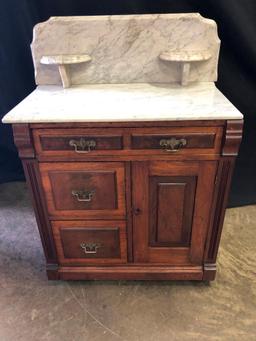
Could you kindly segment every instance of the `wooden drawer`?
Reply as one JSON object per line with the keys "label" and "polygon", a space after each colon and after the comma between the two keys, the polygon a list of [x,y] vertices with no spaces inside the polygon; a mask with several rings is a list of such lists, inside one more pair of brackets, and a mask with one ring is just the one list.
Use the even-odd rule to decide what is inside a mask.
{"label": "wooden drawer", "polygon": [[126,158],[140,156],[152,155],[159,156],[164,158],[182,155],[190,157],[204,156],[208,155],[213,156],[220,153],[223,130],[223,126],[201,126],[183,127],[175,126],[171,127],[119,128],[100,128],[46,129],[33,129],[33,134],[37,156],[40,161],[56,160],[57,161],[73,161],[90,160],[95,161],[112,158],[118,159],[119,157]]}
{"label": "wooden drawer", "polygon": [[100,264],[127,263],[126,231],[125,221],[54,221],[52,224],[53,231],[58,257],[60,264],[67,265]]}
{"label": "wooden drawer", "polygon": [[125,217],[125,202],[124,167],[123,163],[117,162],[107,163],[109,162],[87,162],[85,163],[41,163],[39,167],[42,177],[42,181],[48,207],[49,214],[51,218],[56,219],[56,217],[60,219],[100,219],[119,218],[121,219]]}
{"label": "wooden drawer", "polygon": [[87,128],[80,129],[37,129],[33,130],[33,135],[37,154],[47,156],[69,156],[81,158],[89,153],[95,155],[99,153],[108,153],[115,150],[121,150],[123,147],[123,139],[122,134],[119,133],[118,130],[110,129],[105,134],[103,129],[85,129]]}
{"label": "wooden drawer", "polygon": [[138,150],[148,153],[180,153],[184,154],[193,153],[217,153],[220,151],[222,134],[222,127],[181,127],[175,127],[171,128],[159,128],[137,129],[131,132],[131,149]]}

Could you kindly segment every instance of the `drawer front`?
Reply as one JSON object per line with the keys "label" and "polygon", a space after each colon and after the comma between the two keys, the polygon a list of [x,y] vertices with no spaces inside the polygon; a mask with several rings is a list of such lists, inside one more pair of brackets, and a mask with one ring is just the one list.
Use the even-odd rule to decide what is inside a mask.
{"label": "drawer front", "polygon": [[56,160],[58,161],[97,160],[102,157],[111,158],[138,156],[154,155],[164,157],[174,157],[174,155],[180,155],[196,157],[198,155],[215,155],[220,154],[223,130],[223,126],[204,126],[180,127],[171,127],[119,128],[100,128],[52,129],[34,129],[33,134],[36,152],[40,161]]}
{"label": "drawer front", "polygon": [[127,259],[126,232],[125,222],[121,221],[54,221],[52,224],[53,232],[59,260],[60,264],[67,265],[102,264],[103,263],[125,263]]}
{"label": "drawer front", "polygon": [[222,132],[222,128],[218,127],[194,127],[190,128],[154,128],[145,130],[137,129],[132,132],[131,139],[131,149],[136,150],[143,150],[147,153],[148,152],[159,153],[163,152],[168,153],[194,153],[192,152],[201,153],[216,153],[220,151]]}
{"label": "drawer front", "polygon": [[124,164],[117,162],[113,163],[101,162],[96,163],[90,162],[85,163],[41,163],[39,167],[42,177],[43,188],[44,188],[49,213],[52,218],[57,217],[61,219],[85,218],[92,219],[117,217],[121,219],[125,217],[125,204],[124,181]]}
{"label": "drawer front", "polygon": [[100,152],[104,152],[117,150],[121,150],[123,147],[123,136],[115,130],[108,130],[107,134],[101,129],[91,129],[35,129],[33,132],[36,150],[39,155],[51,156],[64,155],[68,156],[68,155],[80,157],[80,158],[89,153],[96,155]]}

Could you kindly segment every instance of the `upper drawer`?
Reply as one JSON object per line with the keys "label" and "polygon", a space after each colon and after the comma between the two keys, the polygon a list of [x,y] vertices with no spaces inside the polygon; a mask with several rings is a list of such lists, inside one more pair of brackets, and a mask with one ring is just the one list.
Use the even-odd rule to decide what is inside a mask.
{"label": "upper drawer", "polygon": [[105,134],[103,129],[88,129],[37,129],[33,130],[33,134],[37,153],[47,156],[62,155],[71,155],[80,157],[91,152],[96,155],[105,151],[121,150],[123,147],[123,140],[122,135],[115,130],[109,130]]}
{"label": "upper drawer", "polygon": [[177,127],[173,128],[159,128],[137,129],[132,132],[131,137],[131,149],[138,150],[144,150],[146,153],[150,151],[154,153],[159,152],[176,153],[176,152],[183,153],[216,153],[220,151],[222,132],[222,128],[218,127],[196,127],[182,128]]}
{"label": "upper drawer", "polygon": [[60,129],[34,129],[33,133],[37,155],[42,160],[54,159],[66,161],[75,160],[85,160],[102,157],[117,157],[142,156],[153,155],[165,158],[180,154],[195,157],[200,154],[207,154],[212,155],[220,153],[223,129],[221,126],[204,126],[178,127],[153,127],[138,128],[134,127],[116,128],[72,128]]}

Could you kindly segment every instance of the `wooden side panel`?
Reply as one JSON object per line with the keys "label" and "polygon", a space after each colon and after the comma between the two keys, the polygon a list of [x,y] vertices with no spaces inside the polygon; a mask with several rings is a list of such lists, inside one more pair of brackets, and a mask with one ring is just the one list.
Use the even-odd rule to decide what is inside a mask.
{"label": "wooden side panel", "polygon": [[222,155],[225,156],[221,158],[218,164],[217,179],[216,177],[214,199],[212,204],[210,226],[208,233],[207,238],[204,256],[204,269],[203,280],[214,280],[216,275],[216,260],[221,236],[226,208],[232,177],[235,162],[235,158],[238,154],[240,143],[242,138],[243,120],[231,120],[226,122],[226,128],[223,140]]}
{"label": "wooden side panel", "polygon": [[28,186],[30,190],[33,205],[38,227],[47,263],[47,270],[49,279],[57,279],[57,272],[58,266],[56,250],[51,227],[50,222],[48,216],[46,204],[44,199],[38,166],[38,162],[35,160],[31,160],[23,160],[23,165],[26,178]]}
{"label": "wooden side panel", "polygon": [[214,199],[212,207],[212,212],[209,232],[208,233],[205,251],[204,258],[204,279],[208,280],[212,280],[215,278],[216,270],[216,261],[224,219],[225,213],[228,197],[232,176],[235,160],[234,158],[224,158],[219,162],[215,192]]}

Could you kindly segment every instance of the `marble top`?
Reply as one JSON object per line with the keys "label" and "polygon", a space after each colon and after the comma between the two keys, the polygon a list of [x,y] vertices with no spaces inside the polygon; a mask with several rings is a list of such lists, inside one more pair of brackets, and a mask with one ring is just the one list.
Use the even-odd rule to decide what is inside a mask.
{"label": "marble top", "polygon": [[101,84],[74,86],[70,88],[64,89],[60,86],[47,85],[43,86],[39,86],[27,97],[7,114],[3,119],[3,123],[42,123],[65,122],[114,122],[137,121],[199,120],[220,119],[241,119],[243,116],[222,93],[218,90],[213,82],[203,82],[199,83],[194,83],[184,87],[178,84],[150,84],[146,83],[128,84]]}

